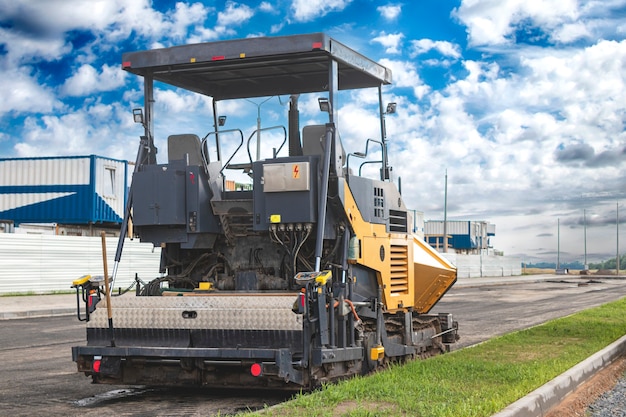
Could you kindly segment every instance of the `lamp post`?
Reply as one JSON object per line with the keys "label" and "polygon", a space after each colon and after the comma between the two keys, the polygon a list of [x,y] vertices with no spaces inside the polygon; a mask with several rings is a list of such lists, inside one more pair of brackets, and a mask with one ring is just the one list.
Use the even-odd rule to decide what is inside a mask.
{"label": "lamp post", "polygon": [[587,265],[587,209],[583,209],[583,228],[584,234],[585,254],[585,260],[583,268],[586,272],[589,268],[589,265]]}
{"label": "lamp post", "polygon": [[448,252],[448,247],[447,224],[447,179],[448,181],[447,168],[445,171],[444,198],[444,213],[443,236],[443,252],[446,253]]}
{"label": "lamp post", "polygon": [[560,268],[560,218],[557,218],[557,266],[556,264],[557,273]]}
{"label": "lamp post", "polygon": [[257,126],[256,133],[257,139],[256,160],[260,160],[261,138],[261,119],[260,112],[261,106],[272,98],[274,96],[271,96],[259,103],[257,103],[251,100],[247,99],[245,100],[257,106]]}

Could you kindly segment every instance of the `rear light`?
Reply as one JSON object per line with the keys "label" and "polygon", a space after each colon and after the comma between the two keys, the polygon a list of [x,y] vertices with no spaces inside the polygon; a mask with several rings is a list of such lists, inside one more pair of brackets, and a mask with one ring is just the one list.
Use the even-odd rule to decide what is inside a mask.
{"label": "rear light", "polygon": [[300,292],[299,297],[300,301],[300,305],[303,310],[304,310],[306,300],[306,296],[305,292]]}
{"label": "rear light", "polygon": [[92,368],[95,373],[100,373],[101,363],[101,357],[94,357],[94,360],[92,364]]}
{"label": "rear light", "polygon": [[250,370],[251,375],[255,377],[259,377],[262,373],[262,365],[258,363],[255,363],[251,365]]}

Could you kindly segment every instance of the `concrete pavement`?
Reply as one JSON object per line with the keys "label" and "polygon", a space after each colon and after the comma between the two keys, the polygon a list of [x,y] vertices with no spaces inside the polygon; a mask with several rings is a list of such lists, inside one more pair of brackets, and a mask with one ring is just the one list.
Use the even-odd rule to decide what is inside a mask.
{"label": "concrete pavement", "polygon": [[[72,315],[76,314],[77,305],[75,293],[66,293],[64,294],[47,294],[0,296],[0,320],[27,318]],[[574,275],[567,276],[559,275],[545,275],[510,276],[504,277],[458,278],[455,287],[474,287],[492,285],[502,285],[534,282],[555,279],[577,279],[581,277]]]}
{"label": "concrete pavement", "polygon": [[[512,404],[493,417],[539,417],[544,416],[548,409],[558,404],[568,394],[614,360],[626,353],[626,336],[606,348],[585,360],[558,377]],[[0,296],[0,320],[68,315],[76,315],[76,293],[70,294],[52,294],[13,296]],[[536,275],[505,277],[459,278],[455,286],[468,288],[473,287],[495,285],[505,285],[554,280],[570,280],[600,278],[595,276],[585,277],[573,275],[553,275]],[[600,277],[605,279],[616,277]]]}

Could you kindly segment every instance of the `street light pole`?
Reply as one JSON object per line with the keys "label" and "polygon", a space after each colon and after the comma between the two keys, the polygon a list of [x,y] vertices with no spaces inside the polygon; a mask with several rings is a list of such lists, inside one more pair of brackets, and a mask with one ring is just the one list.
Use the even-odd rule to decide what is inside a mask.
{"label": "street light pole", "polygon": [[556,269],[559,270],[560,268],[560,218],[557,218],[557,262]]}
{"label": "street light pole", "polygon": [[259,103],[257,103],[251,100],[247,99],[245,100],[257,106],[257,124],[256,135],[257,139],[256,156],[256,160],[260,160],[261,138],[261,117],[260,112],[261,106],[272,98],[274,96],[271,96]]}
{"label": "street light pole", "polygon": [[443,236],[443,252],[446,253],[448,252],[448,247],[447,224],[447,179],[448,181],[447,168],[445,171],[444,199],[444,213]]}
{"label": "street light pole", "polygon": [[620,264],[619,243],[619,202],[617,202],[616,205],[616,275],[620,276],[619,275],[620,271]]}
{"label": "street light pole", "polygon": [[590,268],[587,264],[587,209],[583,209],[583,227],[585,238],[585,261],[583,269],[586,271]]}

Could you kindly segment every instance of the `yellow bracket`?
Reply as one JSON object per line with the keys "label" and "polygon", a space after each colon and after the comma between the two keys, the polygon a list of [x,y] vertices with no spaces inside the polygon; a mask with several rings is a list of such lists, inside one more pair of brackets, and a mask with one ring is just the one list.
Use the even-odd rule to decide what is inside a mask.
{"label": "yellow bracket", "polygon": [[382,346],[375,346],[370,349],[370,358],[372,361],[376,361],[384,358],[384,347]]}
{"label": "yellow bracket", "polygon": [[199,287],[197,290],[203,291],[207,291],[214,290],[213,283],[209,282],[201,282],[199,283]]}
{"label": "yellow bracket", "polygon": [[332,279],[332,272],[329,270],[323,270],[325,271],[320,271],[318,275],[315,278],[315,282],[319,284],[320,285],[326,285],[328,281]]}
{"label": "yellow bracket", "polygon": [[325,271],[315,272],[313,271],[309,272],[300,272],[296,274],[294,278],[297,283],[304,285],[313,281],[314,280],[317,284],[321,286],[326,285],[328,281],[332,279],[332,272],[329,270],[323,270]]}
{"label": "yellow bracket", "polygon": [[76,287],[82,285],[83,285],[91,279],[91,275],[84,275],[79,278],[73,281],[72,283],[72,287]]}

